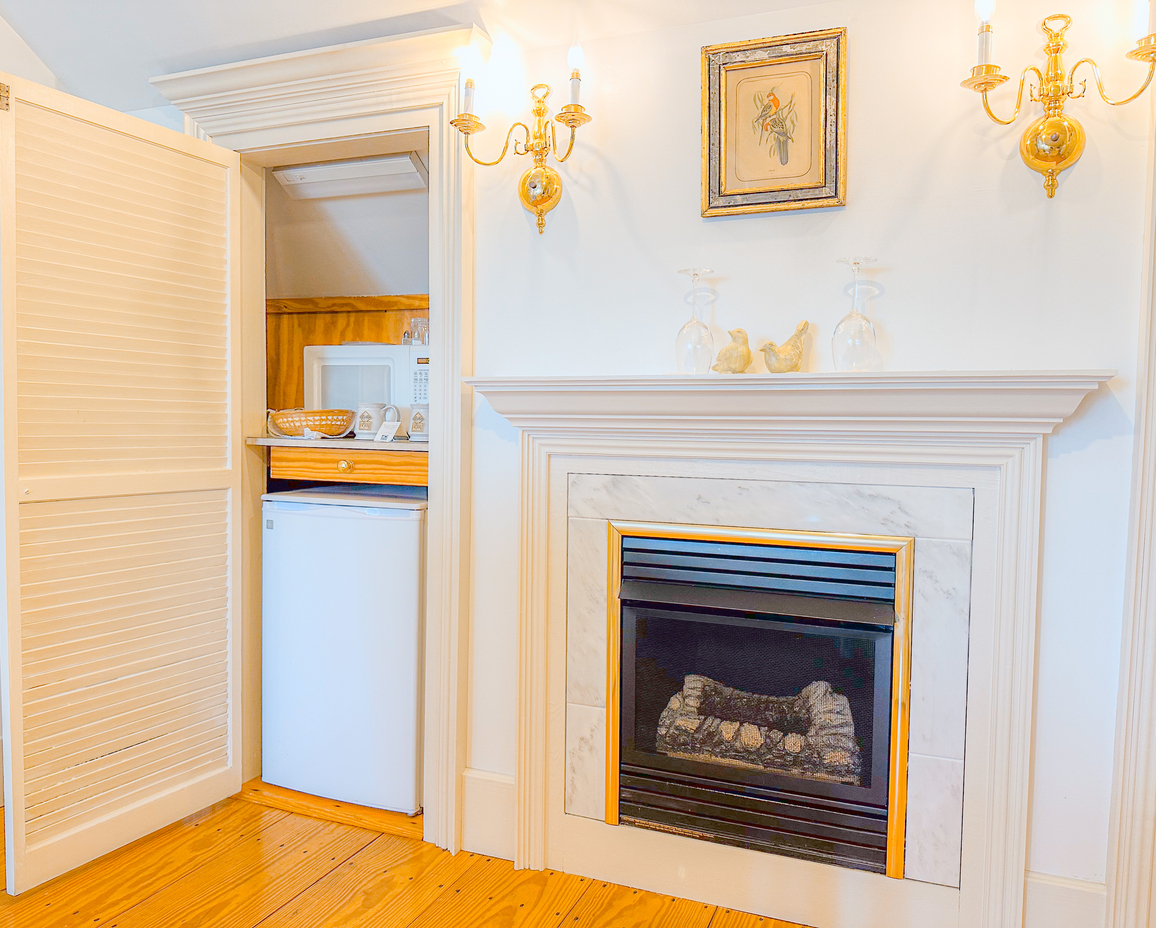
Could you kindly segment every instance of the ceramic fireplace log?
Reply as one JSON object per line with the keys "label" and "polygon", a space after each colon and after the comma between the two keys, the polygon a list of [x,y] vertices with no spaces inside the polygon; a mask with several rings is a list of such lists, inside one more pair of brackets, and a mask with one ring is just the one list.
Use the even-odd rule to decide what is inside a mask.
{"label": "ceramic fireplace log", "polygon": [[673,695],[658,721],[657,750],[666,755],[859,785],[861,773],[861,750],[855,737],[854,722],[849,701],[826,681],[814,681],[793,697],[774,697],[738,690],[701,675],[686,675],[682,691]]}

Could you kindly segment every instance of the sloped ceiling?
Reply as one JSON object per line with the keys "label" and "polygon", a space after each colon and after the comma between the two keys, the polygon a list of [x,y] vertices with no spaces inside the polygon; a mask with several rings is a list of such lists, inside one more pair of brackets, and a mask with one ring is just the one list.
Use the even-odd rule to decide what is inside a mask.
{"label": "sloped ceiling", "polygon": [[773,9],[810,5],[821,0],[565,0],[474,0],[459,2],[432,0],[65,0],[0,0],[0,14],[55,74],[64,90],[126,112],[166,103],[147,81],[152,76],[271,55],[458,24],[474,24],[507,32],[523,49],[569,44],[574,40],[635,33],[665,26],[741,16]]}

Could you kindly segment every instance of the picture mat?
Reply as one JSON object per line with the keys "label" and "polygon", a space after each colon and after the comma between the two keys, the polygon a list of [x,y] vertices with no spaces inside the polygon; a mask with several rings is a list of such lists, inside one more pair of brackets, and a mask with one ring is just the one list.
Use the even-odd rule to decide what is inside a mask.
{"label": "picture mat", "polygon": [[[724,195],[820,187],[824,186],[826,163],[824,139],[826,64],[822,55],[812,55],[757,64],[751,63],[721,68],[723,94],[721,159],[726,168],[722,191]],[[792,119],[790,139],[784,142],[788,157],[787,165],[782,164],[772,136],[756,123],[761,111],[755,95],[773,93],[778,100],[780,113],[790,108]]]}

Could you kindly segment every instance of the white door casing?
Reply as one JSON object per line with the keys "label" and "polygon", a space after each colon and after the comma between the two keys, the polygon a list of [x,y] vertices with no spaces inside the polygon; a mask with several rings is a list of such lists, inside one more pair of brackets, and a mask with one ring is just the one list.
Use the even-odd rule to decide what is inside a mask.
{"label": "white door casing", "polygon": [[0,112],[0,279],[2,341],[5,633],[0,640],[8,892],[21,892],[238,791],[239,785],[239,541],[238,319],[233,304],[238,291],[239,161],[237,154],[14,77],[0,76],[11,89],[9,110]]}
{"label": "white door casing", "polygon": [[[466,752],[470,521],[470,473],[473,396],[464,379],[472,373],[473,265],[471,167],[456,133],[447,123],[458,111],[462,64],[456,53],[464,46],[487,47],[490,39],[475,27],[456,27],[246,61],[155,78],[152,82],[163,95],[186,114],[188,132],[240,152],[246,164],[259,167],[299,162],[302,150],[318,151],[321,144],[358,147],[379,136],[416,129],[428,131],[431,385],[431,425],[426,598],[423,765],[424,839],[455,852],[460,848],[462,775]],[[257,554],[258,539],[245,538],[246,551]]]}

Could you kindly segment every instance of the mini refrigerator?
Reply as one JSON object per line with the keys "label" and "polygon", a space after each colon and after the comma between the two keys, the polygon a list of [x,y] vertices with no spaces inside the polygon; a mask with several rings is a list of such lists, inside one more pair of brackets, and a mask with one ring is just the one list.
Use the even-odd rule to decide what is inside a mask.
{"label": "mini refrigerator", "polygon": [[425,488],[349,486],[266,494],[263,498],[262,710],[263,780],[270,784],[341,801],[411,814],[421,810],[420,726],[425,527]]}

